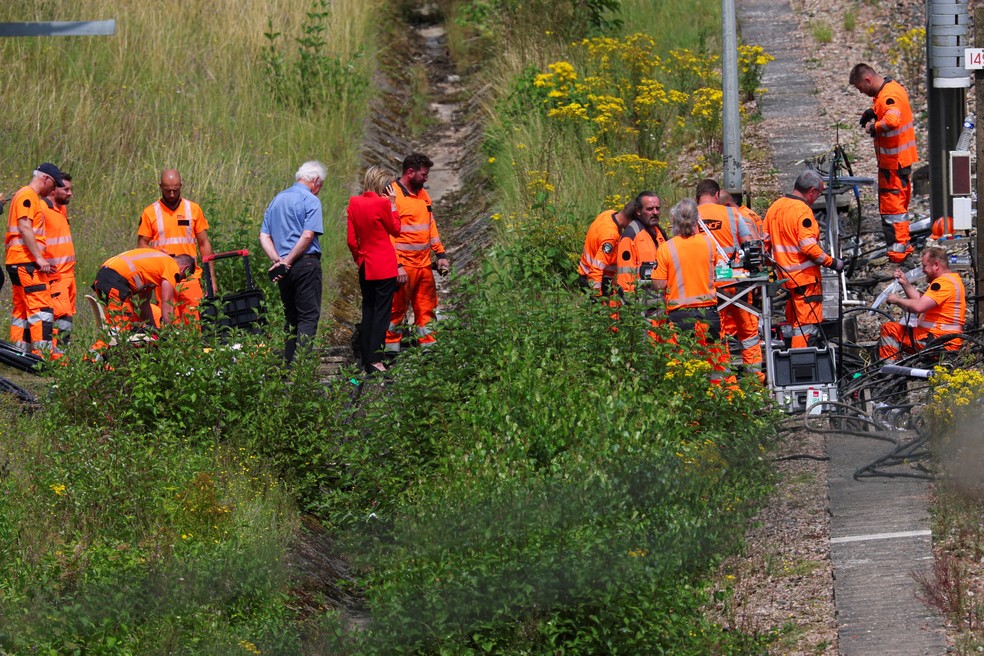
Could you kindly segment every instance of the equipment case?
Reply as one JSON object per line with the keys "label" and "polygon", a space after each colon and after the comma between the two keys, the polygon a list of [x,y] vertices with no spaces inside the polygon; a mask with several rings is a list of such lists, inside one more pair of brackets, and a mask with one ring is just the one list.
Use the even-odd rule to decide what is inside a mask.
{"label": "equipment case", "polygon": [[772,395],[787,413],[805,412],[814,403],[837,400],[836,370],[834,352],[831,347],[823,348],[810,347],[784,350],[771,350],[768,365],[772,373],[773,390]]}

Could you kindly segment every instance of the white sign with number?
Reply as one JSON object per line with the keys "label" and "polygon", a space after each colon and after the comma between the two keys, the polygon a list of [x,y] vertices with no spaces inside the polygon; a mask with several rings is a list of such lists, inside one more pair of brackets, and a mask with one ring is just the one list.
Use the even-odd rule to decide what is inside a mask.
{"label": "white sign with number", "polygon": [[979,70],[984,69],[984,48],[967,48],[965,51],[965,69],[970,70]]}

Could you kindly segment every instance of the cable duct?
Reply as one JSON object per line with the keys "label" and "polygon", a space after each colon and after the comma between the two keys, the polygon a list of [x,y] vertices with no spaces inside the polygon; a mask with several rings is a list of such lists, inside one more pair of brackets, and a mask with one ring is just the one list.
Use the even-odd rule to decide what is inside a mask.
{"label": "cable duct", "polygon": [[969,14],[966,0],[927,0],[927,39],[928,65],[932,72],[931,78],[934,88],[970,88],[972,79],[964,66],[964,50],[969,46]]}

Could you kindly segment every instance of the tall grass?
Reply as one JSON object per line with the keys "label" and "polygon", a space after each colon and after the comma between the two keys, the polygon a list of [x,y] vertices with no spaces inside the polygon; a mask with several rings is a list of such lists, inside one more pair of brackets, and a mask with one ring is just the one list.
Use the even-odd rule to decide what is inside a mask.
{"label": "tall grass", "polygon": [[[29,180],[32,169],[42,161],[52,161],[73,174],[76,193],[70,208],[82,282],[88,283],[104,258],[135,245],[139,212],[158,197],[157,181],[160,170],[173,166],[183,172],[185,195],[205,205],[216,247],[254,247],[264,207],[276,192],[292,183],[295,168],[307,158],[325,161],[330,177],[322,192],[326,221],[325,250],[337,257],[344,249],[335,223],[348,196],[347,185],[355,177],[365,99],[340,96],[336,102],[300,113],[277,105],[269,93],[262,56],[269,22],[281,33],[286,54],[294,55],[294,39],[301,36],[311,0],[280,0],[249,2],[191,0],[177,4],[136,1],[84,0],[73,3],[44,3],[10,0],[0,6],[1,21],[116,19],[115,37],[0,38],[0,91],[4,98],[4,111],[0,113],[0,189],[9,195]],[[368,79],[373,66],[372,20],[381,2],[359,0],[332,1],[325,36],[329,53],[351,67],[351,74]]]}

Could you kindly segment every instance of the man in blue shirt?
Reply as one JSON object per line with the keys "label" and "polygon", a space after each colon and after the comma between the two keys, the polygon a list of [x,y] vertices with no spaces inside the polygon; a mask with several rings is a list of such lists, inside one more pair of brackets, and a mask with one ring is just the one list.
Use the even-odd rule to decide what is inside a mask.
{"label": "man in blue shirt", "polygon": [[317,198],[326,176],[326,167],[318,161],[309,161],[302,164],[295,175],[295,184],[277,195],[266,209],[259,237],[263,250],[273,263],[269,270],[272,280],[278,284],[285,313],[287,337],[284,356],[288,363],[293,361],[299,340],[302,346],[311,341],[316,333],[321,311],[322,283],[320,235],[324,232],[321,201]]}

